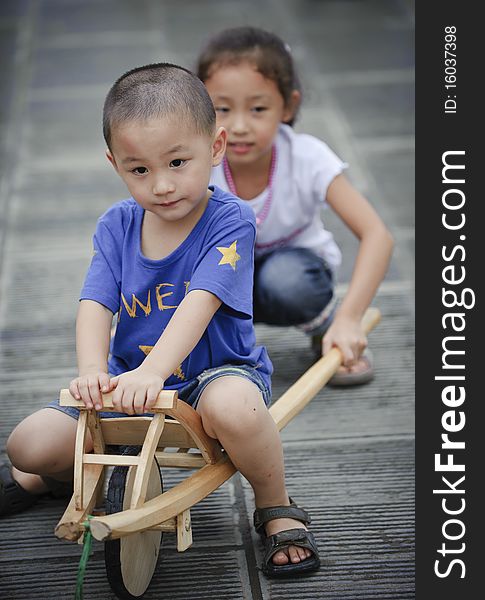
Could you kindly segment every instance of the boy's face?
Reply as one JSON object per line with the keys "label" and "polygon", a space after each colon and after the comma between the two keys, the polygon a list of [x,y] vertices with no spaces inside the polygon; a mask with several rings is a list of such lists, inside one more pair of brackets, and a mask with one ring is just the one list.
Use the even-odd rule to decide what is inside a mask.
{"label": "boy's face", "polygon": [[193,127],[175,118],[166,118],[128,122],[113,129],[111,146],[112,150],[107,152],[108,158],[127,186],[131,194],[140,206],[165,222],[178,222],[193,217],[198,208],[205,208],[205,202],[210,195],[208,187],[212,166],[219,164],[224,154],[226,134],[221,127],[213,137],[196,133]]}

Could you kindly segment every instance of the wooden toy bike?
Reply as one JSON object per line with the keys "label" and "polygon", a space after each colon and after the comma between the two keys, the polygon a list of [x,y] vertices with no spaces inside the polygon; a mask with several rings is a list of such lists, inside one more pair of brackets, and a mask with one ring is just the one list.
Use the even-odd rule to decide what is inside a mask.
{"label": "wooden toy bike", "polygon": [[[236,469],[218,442],[204,432],[199,414],[187,404],[177,398],[177,391],[162,391],[153,410],[154,417],[132,417],[101,419],[95,410],[86,410],[83,403],[74,399],[67,390],[62,390],[60,402],[62,406],[73,406],[81,409],[75,442],[74,494],[55,530],[56,537],[72,541],[79,540],[84,532],[86,520],[96,506],[101,505],[106,466],[114,466],[106,496],[106,514],[90,518],[90,529],[95,539],[105,542],[105,560],[108,579],[113,590],[121,598],[140,598],[148,587],[157,564],[162,532],[177,532],[177,551],[185,551],[192,543],[190,508],[214,491],[235,473]],[[279,429],[285,427],[323,387],[341,364],[341,353],[334,348],[305,372],[269,409]],[[195,469],[194,473],[168,491],[163,492],[160,469],[169,467]],[[366,334],[380,321],[380,311],[371,307],[362,320]],[[85,441],[88,430],[92,438],[94,449],[92,453],[85,453]],[[110,393],[103,396],[104,411],[114,410]],[[106,450],[114,445],[123,448],[122,454],[107,454]]]}

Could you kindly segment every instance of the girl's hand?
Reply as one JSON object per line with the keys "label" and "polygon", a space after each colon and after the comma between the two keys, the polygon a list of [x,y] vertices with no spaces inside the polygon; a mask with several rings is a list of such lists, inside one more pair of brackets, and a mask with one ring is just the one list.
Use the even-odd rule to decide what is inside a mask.
{"label": "girl's hand", "polygon": [[155,403],[160,392],[164,386],[164,380],[159,374],[149,370],[141,366],[111,379],[111,386],[116,389],[113,394],[113,404],[119,412],[130,414],[142,414],[149,411]]}
{"label": "girl's hand", "polygon": [[322,351],[324,355],[329,352],[332,347],[338,347],[343,356],[343,366],[350,367],[357,361],[364,350],[367,346],[367,339],[360,325],[360,320],[356,320],[346,317],[341,317],[337,316],[332,324],[324,336],[322,342]]}
{"label": "girl's hand", "polygon": [[93,372],[85,374],[74,379],[70,382],[69,389],[71,394],[75,399],[83,401],[87,409],[92,409],[93,407],[97,410],[103,409],[102,394],[111,391],[112,387],[110,383],[110,377],[106,372],[100,371]]}

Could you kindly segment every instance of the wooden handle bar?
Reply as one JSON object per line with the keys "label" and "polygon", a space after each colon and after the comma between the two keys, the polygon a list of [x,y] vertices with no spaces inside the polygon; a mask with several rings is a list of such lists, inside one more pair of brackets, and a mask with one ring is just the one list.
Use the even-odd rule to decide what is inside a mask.
{"label": "wooden handle bar", "polygon": [[[335,373],[342,363],[342,357],[341,352],[336,348],[334,348],[320,359],[311,367],[271,406],[269,410],[280,430],[288,424],[313,398]],[[362,322],[362,326],[366,335],[380,322],[380,311],[375,308],[369,308],[364,315]]]}
{"label": "wooden handle bar", "polygon": [[[163,412],[164,410],[176,408],[178,395],[177,390],[162,390],[159,394],[156,403],[150,412]],[[62,389],[60,393],[60,406],[69,406],[77,408],[81,410],[86,410],[83,400],[77,400],[73,397],[68,389]],[[110,412],[120,410],[113,407],[112,397],[112,393],[108,393],[106,394],[102,394],[103,404],[102,411]]]}

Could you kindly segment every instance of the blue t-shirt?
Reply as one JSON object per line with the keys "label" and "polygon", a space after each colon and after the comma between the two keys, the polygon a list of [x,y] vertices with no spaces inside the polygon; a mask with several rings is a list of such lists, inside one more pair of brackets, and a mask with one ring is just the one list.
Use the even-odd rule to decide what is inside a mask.
{"label": "blue t-shirt", "polygon": [[264,346],[255,346],[255,336],[252,318],[253,258],[256,231],[253,211],[233,195],[211,185],[213,192],[203,215],[185,240],[171,254],[160,260],[152,260],[142,254],[140,244],[144,211],[133,198],[116,203],[99,219],[94,237],[94,254],[80,297],[98,302],[119,316],[116,331],[112,341],[109,372],[115,375],[137,368],[158,340],[181,301],[189,291],[199,289],[211,292],[222,301],[222,305],[214,315],[202,337],[191,353],[166,381],[165,388],[177,389],[185,385],[205,370],[227,364],[244,364],[256,367],[269,387],[272,366]]}

